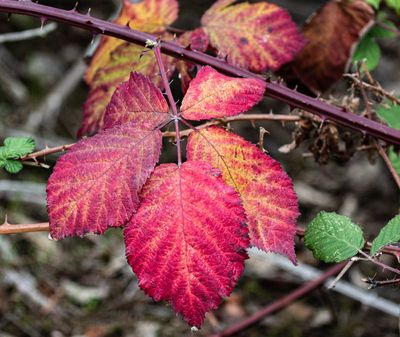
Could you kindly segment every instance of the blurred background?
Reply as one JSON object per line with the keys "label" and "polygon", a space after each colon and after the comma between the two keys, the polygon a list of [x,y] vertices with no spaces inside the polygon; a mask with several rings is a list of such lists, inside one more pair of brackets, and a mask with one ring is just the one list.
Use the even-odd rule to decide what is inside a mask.
{"label": "blurred background", "polygon": [[[136,279],[125,259],[121,230],[114,229],[101,236],[68,239],[58,242],[50,240],[47,233],[36,233],[0,236],[0,337],[25,336],[149,337],[164,336],[206,336],[248,316],[302,284],[307,277],[306,270],[300,267],[294,270],[280,258],[270,254],[252,252],[244,274],[232,295],[224,301],[218,310],[208,315],[201,330],[195,333],[164,303],[155,303],[140,290]],[[82,80],[88,57],[96,44],[89,32],[64,25],[47,23],[45,36],[21,41],[1,42],[2,34],[41,27],[39,20],[24,16],[0,14],[0,137],[27,135],[33,137],[40,149],[74,142],[82,119],[82,106],[89,90]],[[386,167],[379,157],[359,152],[345,164],[333,158],[325,165],[317,164],[305,144],[287,155],[277,150],[292,141],[293,125],[276,122],[244,123],[232,125],[233,130],[253,142],[258,142],[260,127],[266,128],[265,149],[280,162],[293,180],[301,208],[300,226],[304,227],[321,210],[333,211],[349,216],[363,227],[367,237],[373,237],[388,220],[399,212],[398,191]],[[398,318],[395,310],[400,297],[398,287],[362,291],[356,299],[323,288],[294,303],[282,311],[267,318],[238,336],[398,336]],[[10,223],[47,222],[45,188],[51,169],[27,167],[15,176],[0,170],[0,223],[7,217]],[[383,54],[382,62],[372,75],[389,91],[400,89],[400,44],[397,40],[380,41]],[[187,1],[180,0],[180,19],[172,26],[187,30],[199,26],[201,15],[214,1],[195,0]],[[278,0],[273,2],[287,9],[299,26],[326,1],[298,1]],[[91,9],[92,16],[107,19],[116,15],[119,1],[81,0],[78,8],[82,13]],[[367,287],[360,279],[376,274],[372,266],[359,264],[352,268],[345,279],[355,292]],[[265,98],[252,112],[257,113],[289,113],[288,107]],[[323,269],[328,268],[314,260],[299,240],[296,248],[299,260],[308,267]],[[383,311],[362,303],[380,301],[367,295],[385,297],[395,309]],[[163,162],[175,161],[175,145],[165,140]],[[45,1],[41,4],[70,9],[75,5],[75,1],[59,0]],[[344,82],[328,93],[340,100],[347,92],[348,85]],[[48,156],[45,162],[52,167],[58,156]]]}

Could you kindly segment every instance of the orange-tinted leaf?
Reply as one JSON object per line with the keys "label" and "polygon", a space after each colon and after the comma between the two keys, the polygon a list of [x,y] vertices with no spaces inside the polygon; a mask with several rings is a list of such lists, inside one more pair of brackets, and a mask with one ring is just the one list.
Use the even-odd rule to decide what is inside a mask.
{"label": "orange-tinted leaf", "polygon": [[153,170],[160,154],[162,139],[162,133],[158,130],[152,131],[142,130],[132,123],[128,123],[102,131],[93,137],[81,140],[59,159],[48,182],[47,191],[47,203],[50,225],[50,231],[53,238],[60,239],[70,236],[81,236],[87,233],[101,234],[110,227],[116,227],[124,225],[130,218],[139,205],[138,193]]}
{"label": "orange-tinted leaf", "polygon": [[[124,0],[123,7],[119,16],[114,22],[123,25],[128,25],[133,29],[139,30],[150,33],[161,33],[165,31],[165,26],[169,25],[175,21],[178,15],[178,2],[175,0],[144,0],[139,3],[133,3],[129,0]],[[119,46],[125,43],[123,40],[105,36],[102,39],[98,48],[85,75],[85,79],[88,84],[91,83],[98,69],[106,65],[109,61],[111,53]]]}
{"label": "orange-tinted leaf", "polygon": [[299,214],[297,200],[291,181],[278,163],[255,146],[237,135],[218,127],[211,127],[191,134],[188,141],[187,152],[188,160],[204,160],[220,170],[226,183],[235,187],[241,196],[247,216],[247,221],[252,245],[266,251],[270,251],[287,256],[293,263],[297,262],[294,250],[294,241],[296,230],[296,220]]}
{"label": "orange-tinted leaf", "polygon": [[[204,52],[207,50],[209,43],[208,37],[202,28],[198,28],[194,30],[186,32],[181,35],[178,40],[179,44],[196,51]],[[187,91],[190,82],[193,78],[192,73],[194,71],[195,65],[189,62],[178,60],[176,67],[178,71],[183,93]]]}
{"label": "orange-tinted leaf", "polygon": [[134,122],[142,128],[146,125],[151,129],[155,128],[167,119],[168,105],[161,91],[146,77],[137,73],[131,73],[129,80],[119,85],[114,93],[108,106],[107,106],[104,118],[104,128],[114,127],[113,126],[130,122]]}
{"label": "orange-tinted leaf", "polygon": [[273,4],[262,2],[253,4],[243,3],[231,6],[237,0],[219,0],[205,13],[202,19],[202,24],[210,39],[211,44],[223,55],[227,57],[229,63],[258,72],[268,69],[276,70],[283,64],[291,61],[304,44],[303,39],[299,33],[288,12]]}
{"label": "orange-tinted leaf", "polygon": [[253,79],[235,78],[226,76],[219,73],[211,67],[207,66],[201,68],[194,80],[190,84],[181,106],[182,116],[187,119],[194,120],[199,120],[223,117],[237,115],[248,110],[262,99],[267,84],[263,80]]}
{"label": "orange-tinted leaf", "polygon": [[[154,55],[151,51],[142,55],[143,47],[128,43],[124,43],[117,48],[111,55],[109,62],[103,67],[98,70],[91,85],[87,99],[84,105],[84,116],[81,128],[78,133],[78,137],[87,134],[92,134],[103,127],[103,116],[106,108],[116,88],[123,82],[128,80],[131,71],[136,71],[148,77],[157,86],[161,87],[162,82]],[[163,55],[162,58],[167,68],[173,69],[175,62],[173,58]],[[172,71],[167,74],[171,75]]]}
{"label": "orange-tinted leaf", "polygon": [[142,201],[139,209],[124,229],[127,259],[138,278],[141,288],[157,301],[166,300],[190,325],[200,327],[206,312],[217,307],[223,297],[230,294],[243,270],[243,263],[247,256],[245,250],[249,243],[247,228],[244,224],[245,218],[239,196],[232,187],[225,185],[218,170],[203,162],[187,162],[179,167],[174,164],[165,164],[158,167],[143,188],[141,195]]}
{"label": "orange-tinted leaf", "polygon": [[297,56],[291,65],[291,68],[294,72],[297,78],[311,90],[315,92],[319,92],[324,91],[340,79],[346,70],[351,58],[354,47],[359,40],[361,36],[371,24],[374,17],[374,10],[363,0],[356,0],[352,1],[346,0],[331,0],[312,16],[301,30],[308,42],[308,43]]}

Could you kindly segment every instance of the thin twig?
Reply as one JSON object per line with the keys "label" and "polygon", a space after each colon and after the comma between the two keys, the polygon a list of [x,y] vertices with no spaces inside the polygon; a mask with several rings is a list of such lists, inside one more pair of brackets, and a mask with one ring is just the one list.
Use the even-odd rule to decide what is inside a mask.
{"label": "thin twig", "polygon": [[384,161],[390,172],[399,189],[400,189],[400,178],[398,174],[386,152],[383,148],[382,145],[378,142],[376,142],[376,148],[377,148],[380,155]]}
{"label": "thin twig", "polygon": [[343,268],[337,276],[329,286],[328,289],[333,289],[340,280],[351,267],[356,261],[357,260],[350,259],[352,260],[348,261],[344,268]]}
{"label": "thin twig", "polygon": [[[300,116],[293,115],[265,114],[242,114],[237,116],[227,117],[221,119],[217,119],[200,125],[195,128],[200,129],[206,128],[210,126],[224,124],[232,122],[247,121],[273,121],[292,122],[296,122],[302,119]],[[52,154],[65,151],[72,147],[76,143],[72,143],[51,148],[48,148],[32,153],[20,158],[21,161],[36,160],[37,158],[46,156]],[[172,131],[163,131],[163,137],[168,138],[176,138],[176,132]],[[194,130],[190,129],[187,129],[180,132],[180,137],[188,136]]]}
{"label": "thin twig", "polygon": [[366,278],[361,280],[365,282],[368,284],[369,284],[369,289],[373,289],[377,287],[387,286],[392,285],[399,285],[400,283],[400,278],[396,278],[391,280],[375,280],[370,278]]}
{"label": "thin twig", "polygon": [[353,74],[344,74],[344,77],[348,78],[354,82],[358,87],[362,87],[366,89],[367,90],[372,91],[379,95],[388,99],[394,103],[400,105],[400,100],[399,98],[383,89],[379,84],[373,85],[363,81]]}
{"label": "thin twig", "polygon": [[400,275],[400,270],[395,268],[393,268],[380,262],[364,252],[365,251],[359,250],[359,253],[371,262],[379,266],[384,270],[386,269],[396,274]]}
{"label": "thin twig", "polygon": [[232,336],[244,330],[257,323],[265,317],[272,313],[279,311],[286,307],[298,299],[308,294],[325,283],[325,281],[332,276],[337,274],[347,263],[341,263],[331,267],[327,270],[318,278],[307,283],[285,296],[280,298],[276,301],[270,304],[249,317],[235,324],[220,332],[210,336],[211,337],[221,337]]}
{"label": "thin twig", "polygon": [[0,43],[11,42],[21,41],[30,39],[38,37],[43,37],[57,28],[57,23],[53,22],[46,25],[44,26],[39,28],[31,29],[19,32],[8,33],[0,35]]}

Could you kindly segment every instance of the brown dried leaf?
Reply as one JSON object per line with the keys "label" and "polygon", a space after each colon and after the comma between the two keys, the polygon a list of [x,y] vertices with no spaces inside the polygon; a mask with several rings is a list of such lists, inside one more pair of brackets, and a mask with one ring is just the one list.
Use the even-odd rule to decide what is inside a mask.
{"label": "brown dried leaf", "polygon": [[355,46],[360,38],[373,22],[374,12],[372,8],[363,0],[332,0],[311,16],[301,30],[308,43],[297,56],[291,64],[291,68],[298,80],[315,93],[324,91],[341,78],[342,74],[346,71]]}

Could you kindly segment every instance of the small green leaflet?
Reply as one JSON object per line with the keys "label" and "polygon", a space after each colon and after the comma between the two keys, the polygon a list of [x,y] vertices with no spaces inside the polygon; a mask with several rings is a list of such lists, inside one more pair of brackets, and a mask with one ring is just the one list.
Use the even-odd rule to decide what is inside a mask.
{"label": "small green leaflet", "polygon": [[386,0],[386,2],[388,6],[389,7],[395,10],[398,15],[400,16],[400,0]]}
{"label": "small green leaflet", "polygon": [[400,241],[400,215],[397,215],[386,224],[380,231],[379,235],[373,240],[371,250],[371,255],[376,254],[381,248],[390,243],[394,243]]}
{"label": "small green leaflet", "polygon": [[398,175],[400,176],[400,155],[395,152],[393,148],[394,147],[390,147],[388,152],[389,158],[390,159],[393,166]]}
{"label": "small green leaflet", "polygon": [[353,61],[355,62],[360,61],[364,61],[367,68],[370,71],[376,68],[379,63],[381,55],[380,48],[375,39],[375,38],[368,33],[361,40],[357,46],[356,50],[353,56]]}
{"label": "small green leaflet", "polygon": [[382,0],[366,0],[367,3],[376,9],[380,9],[379,8],[381,1]]}
{"label": "small green leaflet", "polygon": [[35,143],[33,139],[29,137],[9,137],[4,140],[4,145],[0,147],[0,168],[3,168],[10,173],[18,173],[23,167],[22,162],[15,160],[32,152],[35,148]]}
{"label": "small green leaflet", "polygon": [[350,218],[331,212],[322,211],[316,216],[306,229],[304,238],[305,244],[313,253],[314,257],[325,262],[340,262],[352,257],[357,254],[360,249],[364,246],[365,242],[361,228],[353,223]]}
{"label": "small green leaflet", "polygon": [[[374,26],[372,28],[368,34],[376,38],[394,38],[397,36],[396,31],[398,31],[396,25],[392,22],[388,20],[385,19],[381,21],[382,25],[377,24]],[[390,29],[388,29],[384,28],[386,27]]]}
{"label": "small green leaflet", "polygon": [[373,26],[366,35],[362,38],[358,44],[353,56],[353,62],[364,61],[367,68],[370,71],[374,70],[378,65],[381,57],[381,50],[376,40],[378,38],[395,38],[396,36],[397,27],[390,21],[385,18],[385,14],[382,12],[378,14],[378,19],[380,23]]}
{"label": "small green leaflet", "polygon": [[379,117],[383,120],[391,127],[398,129],[400,129],[400,105],[395,105],[395,104],[391,102],[387,102],[387,103],[381,105],[378,110],[377,113]]}
{"label": "small green leaflet", "polygon": [[[384,121],[391,127],[398,129],[400,129],[400,105],[396,105],[392,102],[388,102],[381,105],[377,111],[378,116]],[[390,159],[398,175],[400,176],[400,157],[398,153],[390,146],[388,153]]]}

